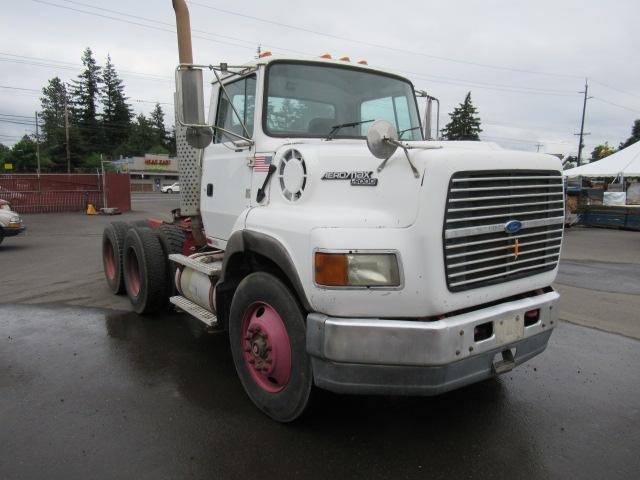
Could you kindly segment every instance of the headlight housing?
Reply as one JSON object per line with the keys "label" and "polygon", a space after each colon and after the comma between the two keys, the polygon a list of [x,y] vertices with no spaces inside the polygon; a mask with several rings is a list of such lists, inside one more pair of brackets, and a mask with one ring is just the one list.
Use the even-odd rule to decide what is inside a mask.
{"label": "headlight housing", "polygon": [[315,281],[317,285],[332,287],[399,287],[401,283],[399,265],[397,255],[392,253],[337,253],[315,252]]}
{"label": "headlight housing", "polygon": [[21,218],[18,216],[12,216],[9,221],[9,223],[21,223]]}

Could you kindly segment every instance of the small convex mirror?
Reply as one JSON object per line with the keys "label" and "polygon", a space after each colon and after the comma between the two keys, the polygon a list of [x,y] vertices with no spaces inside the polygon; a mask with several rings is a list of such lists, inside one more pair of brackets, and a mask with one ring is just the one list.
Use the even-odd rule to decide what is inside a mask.
{"label": "small convex mirror", "polygon": [[177,100],[178,120],[181,125],[205,125],[203,82],[203,70],[190,67],[180,67],[176,73]]}
{"label": "small convex mirror", "polygon": [[377,120],[372,123],[368,131],[367,138],[367,146],[374,157],[381,159],[387,160],[394,154],[398,147],[393,142],[398,142],[398,134],[395,128],[388,122],[384,120]]}

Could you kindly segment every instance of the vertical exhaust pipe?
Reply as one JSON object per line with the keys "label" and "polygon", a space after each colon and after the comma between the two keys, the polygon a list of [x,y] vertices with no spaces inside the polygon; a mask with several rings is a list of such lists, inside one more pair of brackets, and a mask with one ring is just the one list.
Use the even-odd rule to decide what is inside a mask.
{"label": "vertical exhaust pipe", "polygon": [[178,42],[179,58],[180,64],[193,64],[193,56],[189,10],[185,0],[172,0],[172,2],[176,17],[177,37]]}

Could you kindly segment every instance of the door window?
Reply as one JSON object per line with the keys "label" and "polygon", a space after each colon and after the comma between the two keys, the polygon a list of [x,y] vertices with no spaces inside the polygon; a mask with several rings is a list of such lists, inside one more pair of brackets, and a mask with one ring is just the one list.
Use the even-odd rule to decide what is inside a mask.
{"label": "door window", "polygon": [[[239,118],[234,111],[229,102],[230,99],[237,112],[242,119],[251,137],[253,136],[253,131],[255,104],[256,76],[250,76],[224,85],[229,97],[229,99],[220,88],[215,125],[242,136],[246,135]],[[221,143],[222,141],[237,140],[237,137],[232,137],[216,129],[214,140],[215,143]]]}

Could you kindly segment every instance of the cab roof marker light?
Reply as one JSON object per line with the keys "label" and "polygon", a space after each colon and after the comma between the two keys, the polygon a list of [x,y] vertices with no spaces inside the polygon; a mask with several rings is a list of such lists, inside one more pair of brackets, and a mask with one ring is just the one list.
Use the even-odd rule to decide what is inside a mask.
{"label": "cab roof marker light", "polygon": [[358,64],[363,65],[368,65],[368,61],[366,60],[361,60],[357,62]]}
{"label": "cab roof marker light", "polygon": [[321,54],[320,58],[328,59],[332,59],[332,55],[328,53],[326,53],[322,55]]}
{"label": "cab roof marker light", "polygon": [[259,58],[263,58],[267,57],[272,56],[272,52],[270,51],[264,51],[266,52],[262,52],[259,56]]}
{"label": "cab roof marker light", "polygon": [[350,57],[346,56],[339,58],[340,61],[344,61],[349,62],[351,61]]}

